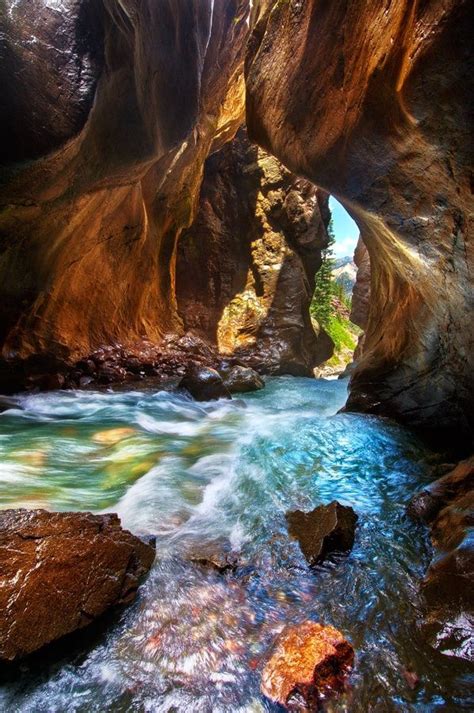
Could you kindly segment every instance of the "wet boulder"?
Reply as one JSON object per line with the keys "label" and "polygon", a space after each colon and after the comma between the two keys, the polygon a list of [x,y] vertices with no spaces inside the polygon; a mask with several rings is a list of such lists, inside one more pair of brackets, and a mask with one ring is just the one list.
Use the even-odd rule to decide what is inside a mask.
{"label": "wet boulder", "polygon": [[448,472],[412,498],[407,509],[409,515],[414,519],[428,524],[432,523],[442,510],[452,505],[474,491],[474,456],[458,463],[455,467],[448,468]]}
{"label": "wet boulder", "polygon": [[419,626],[425,639],[432,648],[447,656],[474,661],[474,588],[472,583],[474,578],[474,456],[461,462],[413,498],[408,507],[408,514],[430,527],[431,542],[437,551],[421,586],[424,605],[423,619]]}
{"label": "wet boulder", "polygon": [[266,697],[290,710],[319,710],[321,699],[344,689],[348,673],[353,665],[354,655],[353,647],[336,628],[309,621],[299,625],[286,627],[277,639],[273,652],[262,673],[261,690]]}
{"label": "wet boulder", "polygon": [[352,508],[334,501],[329,504],[319,506],[310,512],[304,512],[299,510],[288,512],[286,516],[289,534],[297,540],[304,555],[311,567],[324,561],[333,552],[346,552],[352,549],[354,541],[357,516]]}
{"label": "wet boulder", "polygon": [[474,537],[472,532],[458,547],[436,559],[429,568],[421,589],[425,605],[425,615],[421,626],[421,630],[428,644],[444,655],[474,662]]}
{"label": "wet boulder", "polygon": [[52,513],[41,510],[16,509],[0,512],[0,570],[2,585],[0,589],[0,661],[13,661],[31,653],[47,644],[88,625],[112,607],[130,603],[134,598],[140,581],[151,567],[155,554],[154,546],[144,542],[121,527],[119,518],[115,514],[95,515],[88,513]]}
{"label": "wet boulder", "polygon": [[191,366],[187,371],[185,375],[179,384],[179,387],[186,390],[195,400],[202,401],[216,400],[220,398],[231,398],[230,392],[225,385],[223,379],[216,370],[209,367],[197,366]]}
{"label": "wet boulder", "polygon": [[264,388],[265,383],[262,377],[252,368],[236,365],[231,368],[223,377],[225,386],[226,386],[230,393],[243,393],[255,391]]}
{"label": "wet boulder", "polygon": [[188,554],[188,559],[192,562],[208,569],[214,570],[222,574],[230,572],[235,572],[241,563],[240,557],[239,553],[232,549],[230,542],[226,541],[220,541],[202,545],[201,547],[192,549]]}

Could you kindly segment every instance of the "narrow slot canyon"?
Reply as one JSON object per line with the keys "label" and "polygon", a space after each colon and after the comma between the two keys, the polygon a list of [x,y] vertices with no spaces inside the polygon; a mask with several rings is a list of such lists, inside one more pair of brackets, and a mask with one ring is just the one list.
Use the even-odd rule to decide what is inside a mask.
{"label": "narrow slot canyon", "polygon": [[6,0],[0,5],[0,488],[0,711],[122,711],[201,713],[304,711],[455,711],[471,709],[473,650],[474,298],[472,230],[472,5],[465,0],[349,0],[343,4],[316,0]]}

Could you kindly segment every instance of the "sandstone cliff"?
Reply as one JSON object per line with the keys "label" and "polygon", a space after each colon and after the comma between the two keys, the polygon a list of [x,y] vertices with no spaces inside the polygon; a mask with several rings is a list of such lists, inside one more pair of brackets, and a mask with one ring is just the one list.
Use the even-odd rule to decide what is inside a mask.
{"label": "sandstone cliff", "polygon": [[322,330],[316,336],[309,314],[309,307],[314,290],[315,273],[321,264],[321,251],[328,243],[326,228],[329,221],[328,196],[308,182],[297,178],[282,166],[276,159],[248,141],[243,128],[236,138],[207,160],[196,221],[180,238],[177,262],[177,293],[180,314],[187,329],[216,345],[221,353],[236,356],[260,370],[272,373],[311,375],[313,368],[332,355],[332,343]]}
{"label": "sandstone cliff", "polygon": [[[44,0],[7,0],[0,9],[1,43],[0,78],[4,92],[1,111],[0,264],[0,372],[2,387],[22,385],[22,374],[72,363],[105,345],[159,344],[166,334],[184,334],[175,293],[176,244],[182,230],[191,224],[196,213],[205,160],[231,138],[242,123],[244,98],[243,63],[246,52],[247,122],[251,139],[280,159],[287,169],[340,199],[360,226],[371,261],[371,305],[363,357],[353,375],[349,408],[388,414],[417,427],[466,443],[473,431],[474,330],[472,273],[473,249],[468,237],[472,207],[469,95],[474,74],[469,61],[471,4],[464,0],[381,3],[363,0],[340,3],[262,0],[254,3],[249,24],[250,0],[167,0],[163,3],[133,0],[63,0],[60,10]],[[253,333],[274,365],[293,361],[297,348],[303,351],[296,373],[305,373],[316,352],[305,309],[311,278],[309,266],[317,263],[298,239],[283,246],[283,225],[272,249],[262,242],[249,258],[247,235],[243,251],[257,268],[250,276],[237,261],[232,287],[217,296],[224,322],[212,306],[205,327],[228,350],[252,350]],[[311,188],[300,182],[301,197],[280,196],[280,217],[300,219]],[[256,309],[248,322],[238,298],[239,291],[250,289]],[[274,295],[260,268],[276,264],[280,283]],[[273,188],[265,197],[269,204],[257,218],[271,226]],[[191,299],[182,292],[182,315],[194,330],[184,301]]]}
{"label": "sandstone cliff", "polygon": [[67,0],[57,9],[42,0],[7,0],[0,12],[0,23],[3,36],[0,74],[5,100],[2,104],[2,186],[0,190],[0,277],[1,293],[0,342],[4,379],[10,387],[16,371],[49,368],[55,362],[72,362],[105,344],[132,344],[145,338],[157,343],[165,333],[181,331],[174,295],[174,262],[177,235],[192,219],[206,156],[237,131],[243,115],[243,59],[248,27],[248,2],[244,0],[169,0],[165,3],[105,0],[101,3]]}
{"label": "sandstone cliff", "polygon": [[470,52],[472,5],[464,0],[382,3],[371,0],[350,0],[346,3],[329,3],[319,0],[304,2],[259,2],[254,9],[255,24],[247,62],[247,121],[250,137],[279,158],[288,168],[338,197],[358,224],[371,257],[372,297],[363,359],[353,375],[349,408],[388,414],[452,440],[472,443],[474,416],[472,394],[474,389],[473,244],[468,240],[473,200],[468,173],[472,156],[470,104],[473,72]]}

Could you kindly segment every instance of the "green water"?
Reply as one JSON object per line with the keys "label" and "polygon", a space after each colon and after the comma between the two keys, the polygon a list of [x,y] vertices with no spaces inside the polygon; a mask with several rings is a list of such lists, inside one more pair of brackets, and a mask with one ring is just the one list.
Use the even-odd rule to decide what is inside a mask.
{"label": "green water", "polygon": [[[453,662],[426,649],[416,627],[419,605],[418,585],[431,557],[424,530],[410,522],[404,511],[408,499],[428,481],[427,454],[414,437],[401,428],[380,418],[336,413],[346,399],[346,383],[282,377],[269,380],[265,390],[236,400],[197,404],[182,395],[164,392],[55,393],[21,397],[22,410],[12,410],[0,415],[0,506],[118,512],[127,529],[157,536],[157,559],[137,601],[80,657],[69,656],[53,666],[26,669],[19,678],[0,687],[0,710],[11,711],[259,712],[280,710],[259,694],[260,673],[272,642],[285,624],[312,618],[339,627],[356,648],[356,665],[347,696],[328,702],[328,711],[455,711],[470,708],[469,682]],[[284,514],[291,508],[309,509],[335,499],[354,508],[359,516],[355,546],[348,557],[338,557],[316,571],[309,571],[296,543],[288,538]],[[191,562],[188,554],[222,538],[241,554],[242,566],[235,575],[221,575]],[[422,683],[413,692],[402,675],[407,669],[416,671]]]}

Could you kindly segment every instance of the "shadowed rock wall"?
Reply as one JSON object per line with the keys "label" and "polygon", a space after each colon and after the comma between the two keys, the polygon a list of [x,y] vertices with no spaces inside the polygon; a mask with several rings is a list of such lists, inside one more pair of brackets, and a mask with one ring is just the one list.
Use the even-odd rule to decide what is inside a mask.
{"label": "shadowed rock wall", "polygon": [[314,290],[314,276],[321,264],[321,252],[328,240],[326,229],[329,221],[328,196],[307,181],[299,179],[283,167],[276,159],[248,141],[243,128],[235,139],[207,160],[197,216],[192,226],[180,237],[177,262],[177,294],[180,314],[187,329],[216,345],[221,353],[237,356],[257,369],[273,373],[311,374],[314,367],[331,356],[333,343],[322,330],[316,336],[309,314],[309,307]]}
{"label": "shadowed rock wall", "polygon": [[470,184],[473,68],[471,51],[472,4],[463,0],[384,3],[368,0],[329,3],[323,0],[256,3],[254,28],[247,64],[247,122],[250,137],[277,156],[288,168],[334,194],[357,221],[370,255],[372,291],[364,354],[352,378],[349,407],[392,415],[416,427],[440,432],[445,438],[472,443],[474,420],[474,347],[473,292],[472,193]]}
{"label": "shadowed rock wall", "polygon": [[103,344],[130,343],[146,338],[156,343],[167,333],[182,330],[174,296],[174,261],[177,235],[192,219],[206,157],[237,130],[243,116],[243,56],[248,29],[246,0],[167,0],[162,2],[130,0],[97,2],[66,0],[56,9],[46,0],[6,0],[0,13],[2,35],[0,74],[4,96],[1,113],[2,141],[2,185],[0,189],[0,283],[1,287],[0,346],[3,364],[61,360],[72,362]]}

